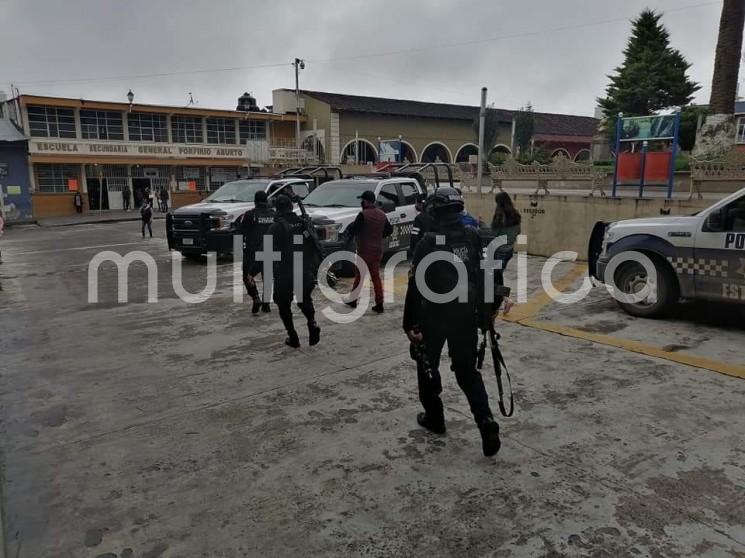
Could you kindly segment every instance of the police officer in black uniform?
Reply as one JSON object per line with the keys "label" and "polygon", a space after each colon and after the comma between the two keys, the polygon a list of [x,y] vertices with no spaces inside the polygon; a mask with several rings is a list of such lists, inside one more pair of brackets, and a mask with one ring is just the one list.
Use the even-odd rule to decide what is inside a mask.
{"label": "police officer in black uniform", "polygon": [[415,252],[416,247],[419,242],[432,227],[432,217],[430,216],[426,202],[427,198],[427,194],[419,194],[415,207],[418,212],[413,222],[409,247],[407,251],[408,258],[412,258]]}
{"label": "police officer in black uniform", "polygon": [[[315,273],[320,260],[317,248],[307,230],[312,225],[294,213],[292,201],[286,196],[281,194],[276,197],[276,219],[267,232],[272,236],[274,250],[280,253],[281,259],[273,263],[274,299],[284,326],[288,334],[285,343],[295,349],[301,345],[292,318],[291,304],[294,294],[294,276],[298,277],[302,286],[298,306],[306,318],[309,335],[309,345],[316,345],[320,339],[320,329],[315,319],[315,311],[311,295],[315,285]],[[302,252],[302,268],[295,268],[294,255],[298,252]],[[295,242],[296,236],[302,239],[300,243]]]}
{"label": "police officer in black uniform", "polygon": [[255,260],[256,252],[263,249],[263,239],[269,228],[274,222],[276,212],[269,206],[266,191],[257,191],[254,197],[255,208],[248,211],[243,215],[240,227],[244,242],[243,255],[243,274],[244,284],[253,301],[252,314],[258,313],[260,309],[264,312],[270,312],[270,304],[262,301],[255,283],[255,278],[261,271],[261,267]]}
{"label": "police officer in black uniform", "polygon": [[[439,188],[428,201],[432,212],[433,230],[425,235],[418,244],[414,254],[404,310],[403,328],[412,344],[419,346],[423,343],[427,361],[418,360],[417,375],[420,401],[426,412],[418,414],[417,421],[422,427],[439,434],[446,433],[443,406],[440,396],[442,390],[439,369],[440,356],[446,340],[457,381],[468,400],[473,415],[481,434],[484,455],[493,457],[500,449],[499,427],[493,418],[483,380],[477,368],[478,332],[480,320],[493,319],[501,300],[485,306],[485,292],[480,263],[482,256],[481,238],[474,228],[461,224],[459,218],[465,206],[461,196],[454,188]],[[419,289],[416,279],[419,264],[425,267],[423,278],[427,288],[437,294],[467,292],[467,301],[461,302],[457,299],[447,302],[434,301]],[[467,272],[467,285],[460,283],[457,270],[453,263],[453,256],[457,256],[465,265]],[[431,254],[451,260],[422,261]]]}

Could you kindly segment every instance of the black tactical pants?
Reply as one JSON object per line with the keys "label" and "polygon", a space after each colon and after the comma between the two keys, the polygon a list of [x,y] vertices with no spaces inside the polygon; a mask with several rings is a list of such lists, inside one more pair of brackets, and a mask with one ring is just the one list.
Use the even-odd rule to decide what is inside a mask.
{"label": "black tactical pants", "polygon": [[242,271],[244,285],[246,288],[248,295],[255,300],[260,297],[258,289],[255,283],[253,285],[248,281],[249,275],[254,274],[262,268],[257,267],[257,262],[255,262],[255,254],[252,252],[244,250],[243,254]]}
{"label": "black tactical pants", "polygon": [[[292,275],[283,275],[274,276],[274,289],[273,298],[284,326],[288,333],[295,331],[292,315],[291,306],[294,295]],[[315,310],[312,299],[312,292],[315,286],[313,274],[308,273],[304,273],[302,283],[302,300],[298,302],[298,306],[305,317],[309,325],[315,323]]]}
{"label": "black tactical pants", "polygon": [[429,418],[436,422],[444,421],[443,406],[440,397],[442,389],[439,368],[442,350],[446,341],[453,369],[459,386],[468,399],[471,411],[477,424],[493,417],[489,406],[488,397],[481,374],[476,368],[478,338],[477,319],[470,305],[453,303],[445,305],[439,305],[427,312],[422,329],[425,346],[431,368],[430,378],[419,362],[417,366],[419,398]]}

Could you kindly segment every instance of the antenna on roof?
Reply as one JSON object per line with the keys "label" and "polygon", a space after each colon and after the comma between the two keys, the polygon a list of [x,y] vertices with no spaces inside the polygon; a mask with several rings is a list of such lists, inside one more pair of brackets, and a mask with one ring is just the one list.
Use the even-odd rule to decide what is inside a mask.
{"label": "antenna on roof", "polygon": [[197,104],[198,102],[198,100],[194,100],[192,93],[193,92],[188,92],[189,100],[186,106],[187,107],[189,107]]}

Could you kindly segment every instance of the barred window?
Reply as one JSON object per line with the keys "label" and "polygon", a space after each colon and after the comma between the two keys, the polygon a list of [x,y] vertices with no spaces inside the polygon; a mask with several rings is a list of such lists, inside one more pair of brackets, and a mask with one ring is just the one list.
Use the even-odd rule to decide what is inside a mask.
{"label": "barred window", "polygon": [[249,140],[266,140],[266,121],[260,120],[241,120],[239,124],[240,143],[242,144]]}
{"label": "barred window", "polygon": [[234,119],[220,118],[207,118],[207,139],[208,143],[217,144],[236,144],[236,131],[235,126],[236,122]]}
{"label": "barred window", "polygon": [[168,142],[167,118],[164,114],[142,113],[130,113],[128,116],[128,124],[129,140],[134,141],[159,142]]}
{"label": "barred window", "polygon": [[203,134],[202,117],[197,117],[173,116],[171,120],[172,126],[173,141],[176,143],[204,143]]}
{"label": "barred window", "polygon": [[75,138],[76,134],[74,112],[72,108],[66,108],[39,106],[28,106],[27,111],[31,136],[40,137]]}
{"label": "barred window", "polygon": [[75,179],[79,180],[80,169],[79,165],[49,164],[35,164],[37,188],[39,192],[69,192],[68,179]]}
{"label": "barred window", "polygon": [[122,114],[118,112],[93,110],[80,110],[80,116],[82,139],[115,140],[124,140]]}

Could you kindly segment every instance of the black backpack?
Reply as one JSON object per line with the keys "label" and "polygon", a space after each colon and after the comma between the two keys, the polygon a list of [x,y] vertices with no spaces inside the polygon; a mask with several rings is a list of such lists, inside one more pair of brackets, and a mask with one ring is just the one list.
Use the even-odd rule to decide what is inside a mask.
{"label": "black backpack", "polygon": [[[468,280],[468,303],[476,303],[478,295],[480,280],[481,241],[477,231],[471,227],[461,227],[442,233],[430,232],[426,233],[422,241],[427,245],[426,253],[441,251],[448,252],[456,256],[465,264]],[[441,260],[436,260],[429,265],[425,275],[427,286],[434,292],[440,294],[450,292],[457,287],[459,279],[458,271],[452,263]],[[437,245],[437,236],[445,236],[445,243]]]}

